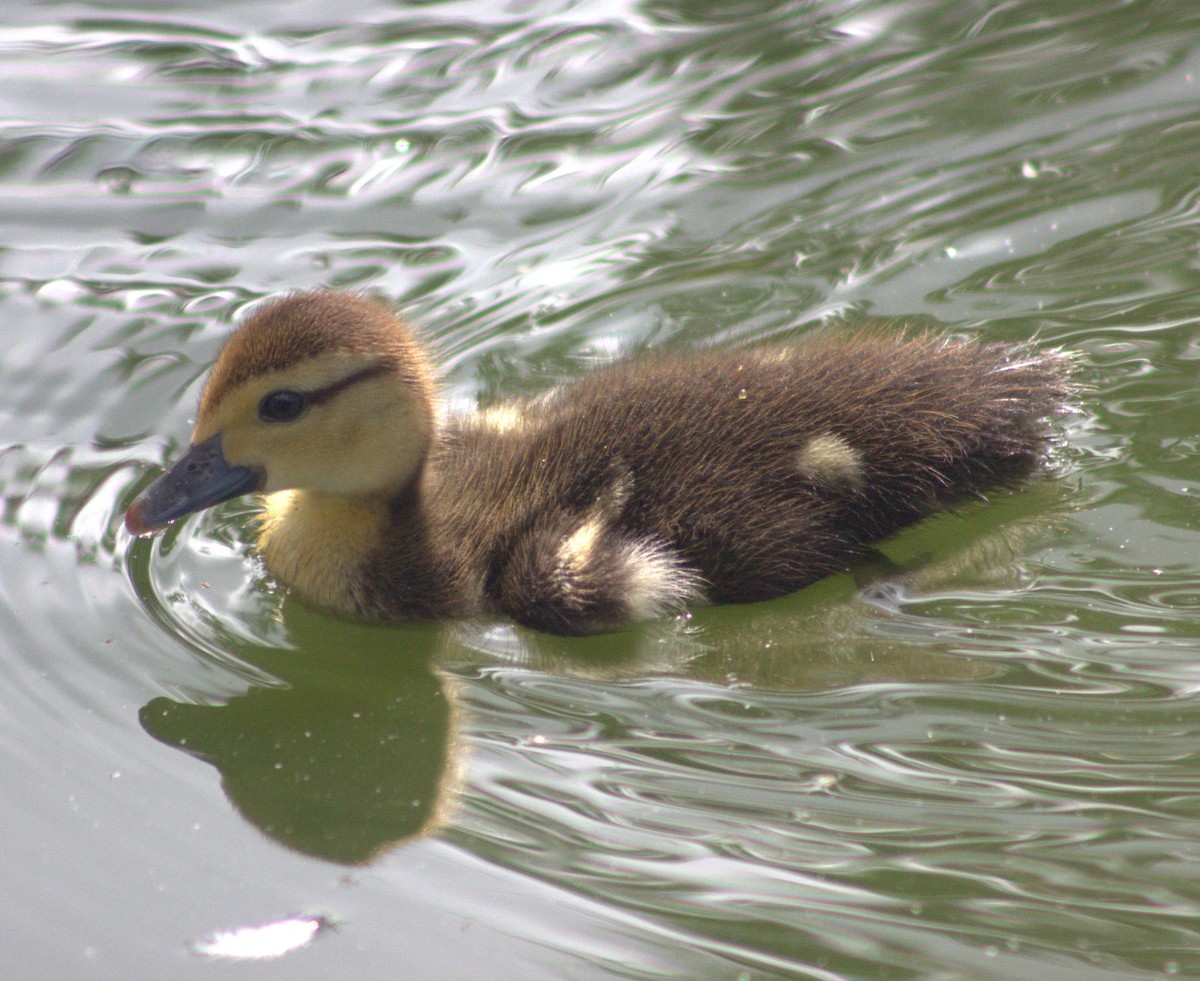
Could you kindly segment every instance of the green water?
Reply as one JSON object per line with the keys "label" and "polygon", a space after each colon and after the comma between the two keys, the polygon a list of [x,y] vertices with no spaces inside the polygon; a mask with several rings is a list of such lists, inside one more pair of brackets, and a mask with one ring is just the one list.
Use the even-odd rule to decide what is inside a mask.
{"label": "green water", "polygon": [[[798,3],[528,2],[122,4],[97,1],[10,6],[0,17],[0,769],[6,788],[0,808],[0,975],[17,979],[1104,978],[1200,976],[1200,330],[1192,323],[1200,286],[1200,9],[1193,2],[872,0]],[[1085,393],[1061,426],[1050,479],[930,522],[885,545],[886,560],[769,604],[708,610],[601,638],[564,641],[496,625],[352,626],[289,602],[248,551],[249,506],[238,501],[144,543],[120,529],[122,509],[187,439],[200,379],[230,327],[252,302],[289,288],[370,288],[410,313],[439,351],[449,405],[466,409],[570,378],[622,352],[796,335],[837,317],[927,318],[992,339],[1027,340],[1080,352]],[[313,926],[311,944],[254,964],[211,956],[214,933],[291,918]]]}

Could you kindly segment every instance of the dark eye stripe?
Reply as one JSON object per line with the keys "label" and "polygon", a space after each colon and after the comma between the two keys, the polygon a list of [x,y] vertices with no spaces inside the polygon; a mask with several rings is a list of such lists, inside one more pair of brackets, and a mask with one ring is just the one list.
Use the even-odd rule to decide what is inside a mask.
{"label": "dark eye stripe", "polygon": [[304,393],[310,405],[320,404],[332,398],[350,386],[380,375],[387,374],[390,370],[386,364],[380,363],[368,366],[325,387]]}

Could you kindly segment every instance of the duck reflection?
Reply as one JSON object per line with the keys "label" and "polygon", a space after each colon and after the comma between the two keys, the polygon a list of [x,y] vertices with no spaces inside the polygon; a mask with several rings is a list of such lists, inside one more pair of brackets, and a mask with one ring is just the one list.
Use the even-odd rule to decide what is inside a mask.
{"label": "duck reflection", "polygon": [[[1062,496],[1058,489],[1045,484],[1023,501],[1001,502],[998,511],[1011,510],[990,530],[964,539],[956,550],[944,550],[945,533],[926,528],[902,539],[912,555],[898,563],[877,550],[855,564],[848,575],[830,577],[782,600],[746,607],[718,607],[698,611],[694,617],[659,622],[616,635],[567,639],[504,625],[483,629],[466,625],[452,630],[453,643],[484,661],[502,659],[549,673],[598,680],[616,680],[652,676],[675,676],[724,686],[735,685],[758,690],[807,692],[849,685],[979,679],[999,672],[1002,665],[993,658],[972,658],[969,653],[947,654],[945,644],[934,640],[947,629],[939,617],[921,612],[920,605],[939,592],[958,596],[978,589],[1016,589],[1021,579],[1019,559],[1051,535]],[[1026,508],[1037,516],[1013,519],[1011,509]],[[920,550],[924,542],[939,550],[936,560]]]}
{"label": "duck reflection", "polygon": [[[395,633],[333,623],[338,640],[356,645],[351,656],[331,659],[329,637],[312,636],[320,625],[305,611],[298,609],[287,625],[296,650],[239,652],[247,661],[279,678],[277,687],[258,686],[221,704],[190,704],[165,697],[153,699],[140,712],[141,725],[153,737],[217,767],[228,799],[245,818],[282,844],[301,853],[344,864],[363,864],[394,845],[428,833],[443,822],[457,768],[452,759],[454,708],[445,683],[424,651],[416,650],[396,656]],[[385,651],[379,650],[381,632],[393,645]]]}

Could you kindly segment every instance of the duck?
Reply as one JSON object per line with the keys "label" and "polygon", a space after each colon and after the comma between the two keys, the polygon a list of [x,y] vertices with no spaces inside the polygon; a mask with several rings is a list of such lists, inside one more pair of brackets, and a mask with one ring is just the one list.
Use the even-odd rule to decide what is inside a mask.
{"label": "duck", "polygon": [[955,337],[929,330],[829,329],[806,341],[626,357],[539,394],[456,416],[439,412],[434,361],[414,330],[382,302],[354,293],[318,290],[287,294],[264,304],[227,338],[203,386],[190,447],[128,507],[124,523],[133,536],[150,535],[184,517],[247,493],[261,496],[257,543],[269,574],[308,604],[364,621],[504,617],[535,630],[567,635],[599,633],[717,603],[743,603],[776,598],[847,568],[875,544],[940,509],[1024,481],[1043,466],[1050,440],[1048,420],[1064,411],[1072,392],[1070,356],[1063,351]]}

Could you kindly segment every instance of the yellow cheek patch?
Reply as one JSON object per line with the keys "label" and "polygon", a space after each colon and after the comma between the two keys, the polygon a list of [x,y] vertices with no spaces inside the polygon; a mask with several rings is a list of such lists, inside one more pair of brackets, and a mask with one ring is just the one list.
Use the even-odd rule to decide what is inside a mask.
{"label": "yellow cheek patch", "polygon": [[221,432],[223,455],[232,464],[266,468],[269,483],[275,483],[271,478],[293,469],[294,460],[288,459],[299,452],[301,457],[318,458],[329,449],[345,449],[345,443],[338,439],[336,447],[323,447],[320,430],[311,433],[305,445],[294,446],[290,437],[307,429],[305,417],[301,416],[293,423],[270,423],[259,418],[259,407],[263,399],[272,392],[286,390],[310,393],[323,391],[372,368],[376,362],[366,356],[341,353],[329,353],[254,378],[218,393],[215,398],[206,390],[192,439],[195,443]]}

